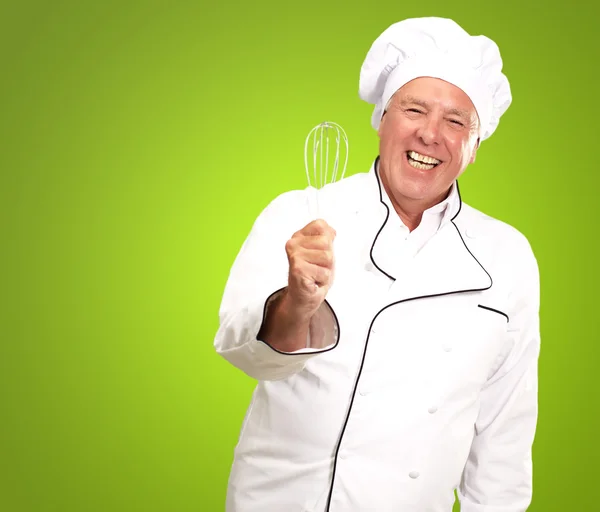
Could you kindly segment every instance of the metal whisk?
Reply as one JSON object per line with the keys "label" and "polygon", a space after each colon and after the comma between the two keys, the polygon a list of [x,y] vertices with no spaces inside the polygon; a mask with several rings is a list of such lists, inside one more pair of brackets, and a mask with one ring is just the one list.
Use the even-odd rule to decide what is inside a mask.
{"label": "metal whisk", "polygon": [[[318,196],[318,191],[326,185],[335,182],[344,178],[348,161],[349,144],[346,133],[341,126],[333,122],[323,122],[313,128],[309,133],[305,142],[305,169],[309,187],[313,189],[312,198],[311,213],[314,218],[320,215]],[[340,161],[343,157],[343,167],[339,175]],[[331,167],[331,175],[329,172]]]}

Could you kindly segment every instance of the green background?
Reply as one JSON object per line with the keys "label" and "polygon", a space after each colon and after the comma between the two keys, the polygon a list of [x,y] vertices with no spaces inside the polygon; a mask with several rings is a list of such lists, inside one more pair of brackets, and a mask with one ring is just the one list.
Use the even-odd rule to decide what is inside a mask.
{"label": "green background", "polygon": [[516,226],[527,235],[537,255],[542,277],[542,354],[540,362],[540,420],[534,449],[535,485],[532,511],[598,511],[599,458],[598,305],[597,187],[598,65],[600,57],[594,2],[529,4],[431,1],[422,9],[399,2],[330,1],[278,2],[69,2],[2,2],[0,9],[0,203],[2,291],[0,318],[0,508],[1,512],[222,511],[233,450],[254,382],[219,358],[213,348],[219,303],[231,263],[257,215],[279,192],[305,186],[303,161],[304,139],[311,127],[326,119],[340,123],[350,136],[350,174],[367,171],[377,152],[377,138],[369,123],[371,107],[358,99],[358,73],[371,42],[392,23],[406,17],[435,15],[454,18],[470,32],[487,34],[500,45],[515,101],[461,180],[464,201]]}

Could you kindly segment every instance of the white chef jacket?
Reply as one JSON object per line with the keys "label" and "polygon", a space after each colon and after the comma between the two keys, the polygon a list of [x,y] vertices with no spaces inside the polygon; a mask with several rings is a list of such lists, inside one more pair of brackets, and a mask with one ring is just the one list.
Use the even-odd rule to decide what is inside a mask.
{"label": "white chef jacket", "polygon": [[394,210],[392,203],[383,186],[381,186],[381,200],[388,208],[390,214],[386,223],[385,229],[380,236],[385,236],[386,253],[389,257],[388,265],[393,266],[396,273],[401,272],[405,265],[405,260],[413,258],[423,247],[430,238],[437,232],[441,225],[451,220],[452,214],[452,204],[457,204],[458,198],[457,186],[454,182],[448,196],[441,202],[424,211],[421,221],[417,227],[411,232]]}
{"label": "white chef jacket", "polygon": [[227,492],[226,512],[451,512],[456,488],[463,512],[518,512],[527,510],[532,498],[532,449],[537,419],[537,365],[539,354],[539,278],[537,262],[526,238],[518,230],[463,203],[456,182],[446,202],[428,212],[430,225],[405,256],[393,233],[396,215],[387,198],[374,164],[369,172],[356,174],[319,191],[322,216],[335,230],[335,280],[314,321],[309,348],[283,354],[257,338],[269,299],[287,285],[288,266],[284,242],[310,221],[307,190],[286,192],[270,203],[255,222],[232,267],[221,304],[220,323],[214,342],[217,353],[258,382],[240,432]]}

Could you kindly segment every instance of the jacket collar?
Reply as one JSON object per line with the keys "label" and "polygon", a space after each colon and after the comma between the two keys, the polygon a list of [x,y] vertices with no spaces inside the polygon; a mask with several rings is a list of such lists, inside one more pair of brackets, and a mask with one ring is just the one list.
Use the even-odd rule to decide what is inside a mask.
{"label": "jacket collar", "polygon": [[445,210],[440,227],[410,263],[404,271],[398,273],[390,263],[395,256],[389,252],[390,247],[386,242],[386,229],[391,215],[397,215],[393,208],[387,204],[384,198],[384,190],[377,171],[379,158],[377,158],[369,172],[367,192],[373,199],[367,202],[376,204],[375,230],[370,251],[369,250],[371,271],[383,273],[390,281],[393,300],[398,301],[472,291],[480,291],[488,289],[492,286],[492,278],[467,245],[461,232],[455,222],[462,209],[462,201],[457,181],[453,184],[453,188],[445,203]]}
{"label": "jacket collar", "polygon": [[[460,211],[461,205],[460,195],[458,189],[458,182],[454,181],[447,197],[441,202],[433,206],[424,212],[423,216],[432,215],[441,215],[440,227],[451,221]],[[393,205],[381,181],[379,169],[379,157],[374,163],[370,172],[374,175],[377,182],[380,202],[386,205],[390,211],[390,216],[394,215]]]}

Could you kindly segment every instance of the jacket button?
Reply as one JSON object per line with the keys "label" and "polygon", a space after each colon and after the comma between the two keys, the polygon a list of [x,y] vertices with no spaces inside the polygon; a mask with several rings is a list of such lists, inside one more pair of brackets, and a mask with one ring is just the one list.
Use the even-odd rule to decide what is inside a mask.
{"label": "jacket button", "polygon": [[438,409],[437,408],[436,406],[433,406],[428,409],[428,411],[431,415],[432,414],[436,413]]}
{"label": "jacket button", "polygon": [[450,352],[452,351],[452,347],[450,345],[444,344],[443,347],[442,347],[445,352]]}
{"label": "jacket button", "polygon": [[416,471],[412,471],[409,473],[409,477],[413,479],[415,479],[419,477],[420,473]]}

